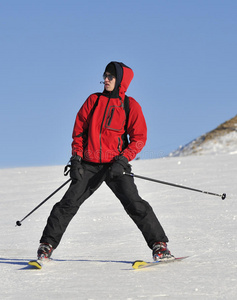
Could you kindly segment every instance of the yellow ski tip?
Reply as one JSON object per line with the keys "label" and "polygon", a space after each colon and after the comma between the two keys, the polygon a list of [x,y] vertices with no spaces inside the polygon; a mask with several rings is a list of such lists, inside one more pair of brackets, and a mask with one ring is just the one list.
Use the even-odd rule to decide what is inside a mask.
{"label": "yellow ski tip", "polygon": [[38,269],[41,269],[42,267],[42,265],[36,260],[32,260],[34,261],[29,261],[28,264],[29,265],[34,267]]}
{"label": "yellow ski tip", "polygon": [[134,269],[138,269],[148,264],[147,262],[138,260],[134,262],[132,266]]}

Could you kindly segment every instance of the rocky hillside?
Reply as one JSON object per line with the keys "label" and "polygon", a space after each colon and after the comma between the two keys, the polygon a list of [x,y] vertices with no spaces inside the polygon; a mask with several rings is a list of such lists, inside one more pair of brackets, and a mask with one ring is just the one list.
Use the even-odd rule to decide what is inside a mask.
{"label": "rocky hillside", "polygon": [[223,154],[221,153],[237,154],[237,115],[229,120],[223,123],[213,130],[203,135],[192,141],[186,145],[181,147],[168,155],[171,156],[185,156],[190,155]]}

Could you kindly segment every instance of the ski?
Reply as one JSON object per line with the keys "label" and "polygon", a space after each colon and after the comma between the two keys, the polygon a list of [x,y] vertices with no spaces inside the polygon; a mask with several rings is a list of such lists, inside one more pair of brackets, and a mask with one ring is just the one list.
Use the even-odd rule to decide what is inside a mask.
{"label": "ski", "polygon": [[132,265],[133,268],[136,269],[142,269],[150,267],[153,267],[162,264],[170,263],[172,262],[181,261],[189,257],[187,256],[183,257],[174,257],[173,259],[163,260],[151,262],[146,262],[142,260],[136,260]]}
{"label": "ski", "polygon": [[44,264],[49,262],[53,259],[35,259],[37,260],[32,260],[28,262],[28,265],[34,268],[39,269],[43,269],[41,268],[45,265]]}
{"label": "ski", "polygon": [[28,262],[28,266],[29,265],[37,269],[41,269],[43,267],[43,263],[42,260],[32,260]]}

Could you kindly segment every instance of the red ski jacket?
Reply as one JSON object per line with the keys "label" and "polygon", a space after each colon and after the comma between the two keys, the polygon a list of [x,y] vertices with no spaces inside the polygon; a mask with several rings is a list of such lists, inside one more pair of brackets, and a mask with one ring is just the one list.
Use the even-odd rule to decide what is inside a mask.
{"label": "red ski jacket", "polygon": [[[133,77],[133,70],[121,63],[114,62],[117,72],[117,78],[118,86],[116,90],[110,93],[106,91],[100,94],[93,94],[89,96],[77,114],[73,130],[72,155],[78,155],[87,161],[97,163],[106,163],[113,162],[116,156],[123,155],[130,161],[134,159],[136,155],[140,152],[146,143],[147,135],[147,129],[146,124],[141,107],[135,99],[129,96],[129,114],[127,122],[124,106],[125,93]],[[128,143],[127,134],[130,138]]]}

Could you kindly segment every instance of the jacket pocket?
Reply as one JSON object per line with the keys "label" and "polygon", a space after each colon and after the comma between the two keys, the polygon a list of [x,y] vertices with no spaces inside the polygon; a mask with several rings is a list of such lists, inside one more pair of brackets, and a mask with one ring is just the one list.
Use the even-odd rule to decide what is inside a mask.
{"label": "jacket pocket", "polygon": [[116,131],[120,131],[124,128],[125,120],[125,112],[123,108],[124,107],[116,106],[110,106],[107,113],[105,127],[108,129]]}
{"label": "jacket pocket", "polygon": [[118,152],[121,152],[121,148],[120,150],[121,146],[121,139],[122,138],[118,137],[118,144],[117,148]]}

